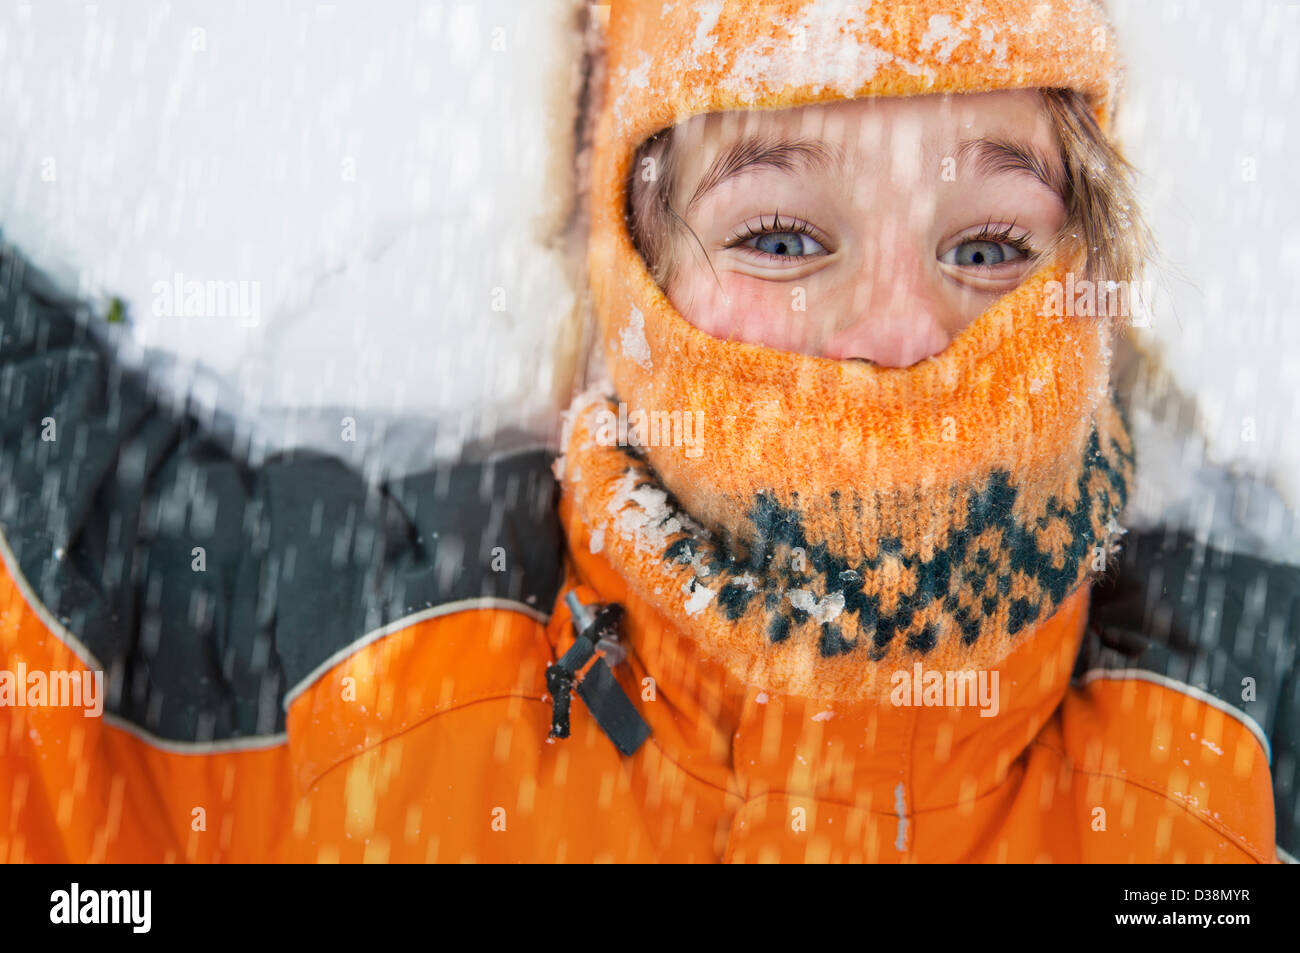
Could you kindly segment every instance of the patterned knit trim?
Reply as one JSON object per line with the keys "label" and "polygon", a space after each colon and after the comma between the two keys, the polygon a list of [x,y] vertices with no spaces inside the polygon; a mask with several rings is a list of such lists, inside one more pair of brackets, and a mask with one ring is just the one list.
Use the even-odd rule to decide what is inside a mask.
{"label": "patterned knit trim", "polygon": [[[875,552],[852,561],[808,533],[799,506],[783,505],[769,494],[756,493],[748,510],[756,542],[739,552],[690,518],[635,448],[602,446],[592,439],[595,415],[605,400],[575,411],[564,467],[564,485],[591,534],[591,548],[602,551],[640,596],[693,636],[706,656],[717,659],[744,682],[773,692],[847,702],[878,698],[889,689],[891,673],[923,660],[926,667],[962,670],[995,666],[1090,577],[1104,570],[1121,529],[1117,523],[1130,492],[1135,457],[1122,411],[1112,398],[1100,406],[1081,453],[1073,460],[1071,476],[1054,492],[1026,493],[1032,485],[1006,471],[993,471],[979,487],[918,494],[917,508],[943,512],[948,529],[931,539],[882,534]],[[862,515],[873,503],[859,499],[848,505]]]}

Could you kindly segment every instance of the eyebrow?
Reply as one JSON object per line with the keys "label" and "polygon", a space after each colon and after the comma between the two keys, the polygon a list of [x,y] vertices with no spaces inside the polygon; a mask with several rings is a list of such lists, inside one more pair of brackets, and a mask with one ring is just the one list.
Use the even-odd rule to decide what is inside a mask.
{"label": "eyebrow", "polygon": [[955,157],[959,163],[972,159],[977,170],[988,175],[1012,173],[1030,175],[1065,200],[1066,190],[1064,170],[1060,164],[1051,160],[1041,152],[1018,142],[1007,139],[987,137],[960,140],[955,151]]}
{"label": "eyebrow", "polygon": [[[717,155],[700,180],[686,207],[687,213],[708,194],[726,181],[758,168],[770,168],[789,173],[820,167],[824,169],[844,168],[844,154],[838,146],[813,139],[750,134],[736,138]],[[960,140],[954,152],[958,162],[973,161],[977,170],[987,175],[1010,174],[1028,174],[1065,200],[1066,186],[1063,168],[1039,151],[1010,139],[991,137],[980,137]]]}
{"label": "eyebrow", "polygon": [[718,154],[700,180],[686,207],[687,213],[711,191],[726,181],[758,168],[770,168],[785,172],[796,172],[819,166],[826,169],[843,168],[844,156],[838,146],[813,139],[750,134],[739,137]]}

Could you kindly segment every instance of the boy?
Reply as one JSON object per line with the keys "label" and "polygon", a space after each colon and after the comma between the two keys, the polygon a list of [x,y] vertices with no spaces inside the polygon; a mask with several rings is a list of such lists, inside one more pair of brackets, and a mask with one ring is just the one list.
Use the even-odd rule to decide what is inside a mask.
{"label": "boy", "polygon": [[[994,300],[1020,283],[1035,262],[1066,241],[1091,250],[1084,267],[1093,280],[1133,281],[1148,246],[1132,197],[1129,166],[1100,132],[1082,94],[1068,90],[1014,90],[963,95],[865,99],[768,112],[727,112],[694,117],[653,138],[638,150],[634,170],[657,169],[657,176],[632,175],[633,238],[660,286],[690,323],[717,337],[763,344],[782,350],[905,367],[940,352]],[[790,289],[804,287],[806,311],[791,309]]]}
{"label": "boy", "polygon": [[[1275,861],[1267,732],[1281,711],[1260,638],[1251,660],[1129,628],[1132,612],[1086,633],[1092,580],[1109,559],[1132,480],[1133,447],[1108,387],[1112,324],[1057,308],[1068,281],[1125,277],[1140,259],[1141,239],[1126,238],[1124,178],[1106,144],[1113,78],[1111,39],[1099,10],[1085,2],[883,5],[635,0],[611,9],[608,92],[595,142],[590,278],[613,385],[580,398],[568,421],[557,522],[545,462],[531,455],[458,466],[374,488],[335,462],[296,453],[256,468],[159,412],[138,380],[121,380],[62,300],[7,251],[0,261],[4,415],[0,663],[29,670],[107,669],[106,716],[53,707],[0,707],[0,852],[7,860],[870,861]],[[1252,623],[1270,632],[1287,611],[1264,599]],[[1154,591],[1146,598],[1180,625],[1183,602]],[[1230,696],[1244,673],[1260,681],[1258,700]]]}
{"label": "boy", "polygon": [[[872,4],[624,4],[611,17],[608,99],[595,138],[590,274],[610,380],[575,401],[561,467],[572,579],[587,602],[624,605],[625,689],[653,685],[655,703],[641,706],[662,758],[690,774],[698,812],[726,820],[715,848],[724,859],[1007,860],[1273,860],[1267,738],[1236,683],[1159,652],[1159,636],[1126,655],[1084,639],[1092,584],[1119,548],[1120,518],[1132,490],[1134,448],[1108,380],[1117,323],[1104,290],[1134,277],[1148,251],[1124,162],[1107,140],[1116,86],[1113,40],[1098,5],[1065,1],[1043,5],[914,3],[890,12]],[[642,424],[611,440],[614,407],[631,422],[701,419],[690,448]],[[1248,779],[1214,753],[1231,751],[1253,764]],[[1091,313],[1061,290],[1093,286]]]}

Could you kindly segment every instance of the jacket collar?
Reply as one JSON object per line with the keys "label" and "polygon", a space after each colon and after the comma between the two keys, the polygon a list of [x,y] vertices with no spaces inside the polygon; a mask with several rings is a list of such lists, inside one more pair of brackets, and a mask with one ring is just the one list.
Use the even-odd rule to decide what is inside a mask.
{"label": "jacket collar", "polygon": [[[571,481],[567,481],[559,510],[566,529],[572,583],[582,587],[582,601],[619,602],[627,608],[624,637],[628,657],[614,672],[652,730],[652,743],[662,754],[702,780],[745,800],[779,792],[848,804],[905,818],[916,812],[958,805],[986,795],[1002,783],[1064,698],[1087,616],[1090,588],[1085,584],[1066,597],[1051,616],[1022,632],[1014,651],[982,670],[986,704],[956,704],[957,679],[922,666],[920,690],[915,687],[916,665],[898,665],[890,672],[891,692],[866,701],[839,702],[782,693],[747,682],[703,652],[696,639],[657,603],[647,599],[610,560],[603,528],[590,526],[575,502]],[[551,624],[562,652],[571,637],[562,596]],[[561,467],[590,464],[568,457]],[[996,685],[996,714],[989,696]]]}
{"label": "jacket collar", "polygon": [[[967,674],[931,666],[921,657],[886,659],[877,680],[885,688],[865,698],[839,699],[789,692],[763,684],[762,658],[746,673],[715,659],[690,623],[690,597],[661,567],[674,542],[694,536],[687,516],[673,516],[651,486],[628,485],[629,455],[618,447],[602,446],[576,432],[568,435],[568,453],[555,465],[564,486],[559,510],[567,540],[572,585],[580,586],[581,602],[620,602],[627,610],[623,640],[629,652],[614,674],[651,727],[653,746],[696,776],[741,798],[779,792],[847,803],[904,817],[919,811],[953,806],[986,795],[1004,781],[1064,697],[1087,618],[1089,584],[1077,585],[1046,618],[1020,630],[1009,652]],[[573,641],[563,594],[550,624],[559,652]],[[607,507],[593,511],[593,500],[641,493],[612,519]],[[847,654],[831,659],[845,678],[864,661]],[[590,488],[622,481],[625,486],[603,497]]]}

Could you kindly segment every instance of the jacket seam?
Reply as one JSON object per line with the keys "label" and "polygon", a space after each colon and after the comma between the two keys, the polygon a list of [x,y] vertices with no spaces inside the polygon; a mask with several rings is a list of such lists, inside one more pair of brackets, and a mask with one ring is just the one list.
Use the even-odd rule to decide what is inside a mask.
{"label": "jacket seam", "polygon": [[281,706],[286,713],[293,703],[327,676],[330,671],[376,643],[420,626],[424,623],[451,617],[464,612],[509,612],[523,615],[544,626],[550,621],[544,613],[517,600],[492,597],[478,597],[445,602],[401,617],[369,631],[362,633],[321,661],[285,691]]}
{"label": "jacket seam", "polygon": [[[770,789],[757,795],[745,799],[743,807],[770,797],[785,797],[811,801],[817,804],[823,804],[861,812],[882,818],[898,819],[897,811],[888,809],[865,808],[860,805],[835,798],[819,797],[783,789]],[[909,819],[919,816],[952,810],[981,801],[1000,792],[1007,782],[1007,778],[971,798],[951,803],[912,810],[905,815]]]}
{"label": "jacket seam", "polygon": [[1082,689],[1095,681],[1142,681],[1156,685],[1174,693],[1191,698],[1232,718],[1248,731],[1260,746],[1266,757],[1266,762],[1271,768],[1272,762],[1271,744],[1263,727],[1253,716],[1211,692],[1158,671],[1134,667],[1113,669],[1094,667],[1071,680]]}
{"label": "jacket seam", "polygon": [[[310,791],[330,772],[398,737],[445,714],[485,702],[515,698],[534,701],[546,706],[546,696],[520,693],[497,693],[469,699],[431,713],[427,716],[377,740],[361,749],[350,753],[315,775],[304,787],[304,791]],[[748,801],[741,795],[707,780],[684,766],[666,752],[664,748],[652,735],[650,740],[666,761],[696,782],[742,802],[741,806]]]}
{"label": "jacket seam", "polygon": [[739,799],[742,806],[750,800],[746,796],[730,789],[722,787],[698,775],[691,770],[685,767],[668,753],[662,745],[656,740],[652,734],[650,739],[663,758],[684,774],[701,784],[707,786],[728,796]]}
{"label": "jacket seam", "polygon": [[517,692],[489,694],[465,700],[437,710],[374,741],[334,762],[314,776],[303,788],[303,794],[312,791],[327,774],[357,758],[374,750],[394,739],[430,722],[442,715],[467,708],[481,703],[515,698],[538,702],[544,705],[545,701],[542,696]]}
{"label": "jacket seam", "polygon": [[1144,790],[1166,803],[1175,805],[1191,817],[1200,822],[1221,836],[1227,837],[1237,848],[1259,863],[1272,863],[1251,847],[1246,837],[1219,821],[1207,818],[1192,809],[1184,803],[1172,798],[1147,781],[1101,771],[1090,770],[1083,767],[1065,753],[1049,744],[1036,739],[1030,743],[1042,748],[1057,756],[1061,760],[1070,765],[1072,770],[1084,776],[1114,780]]}

